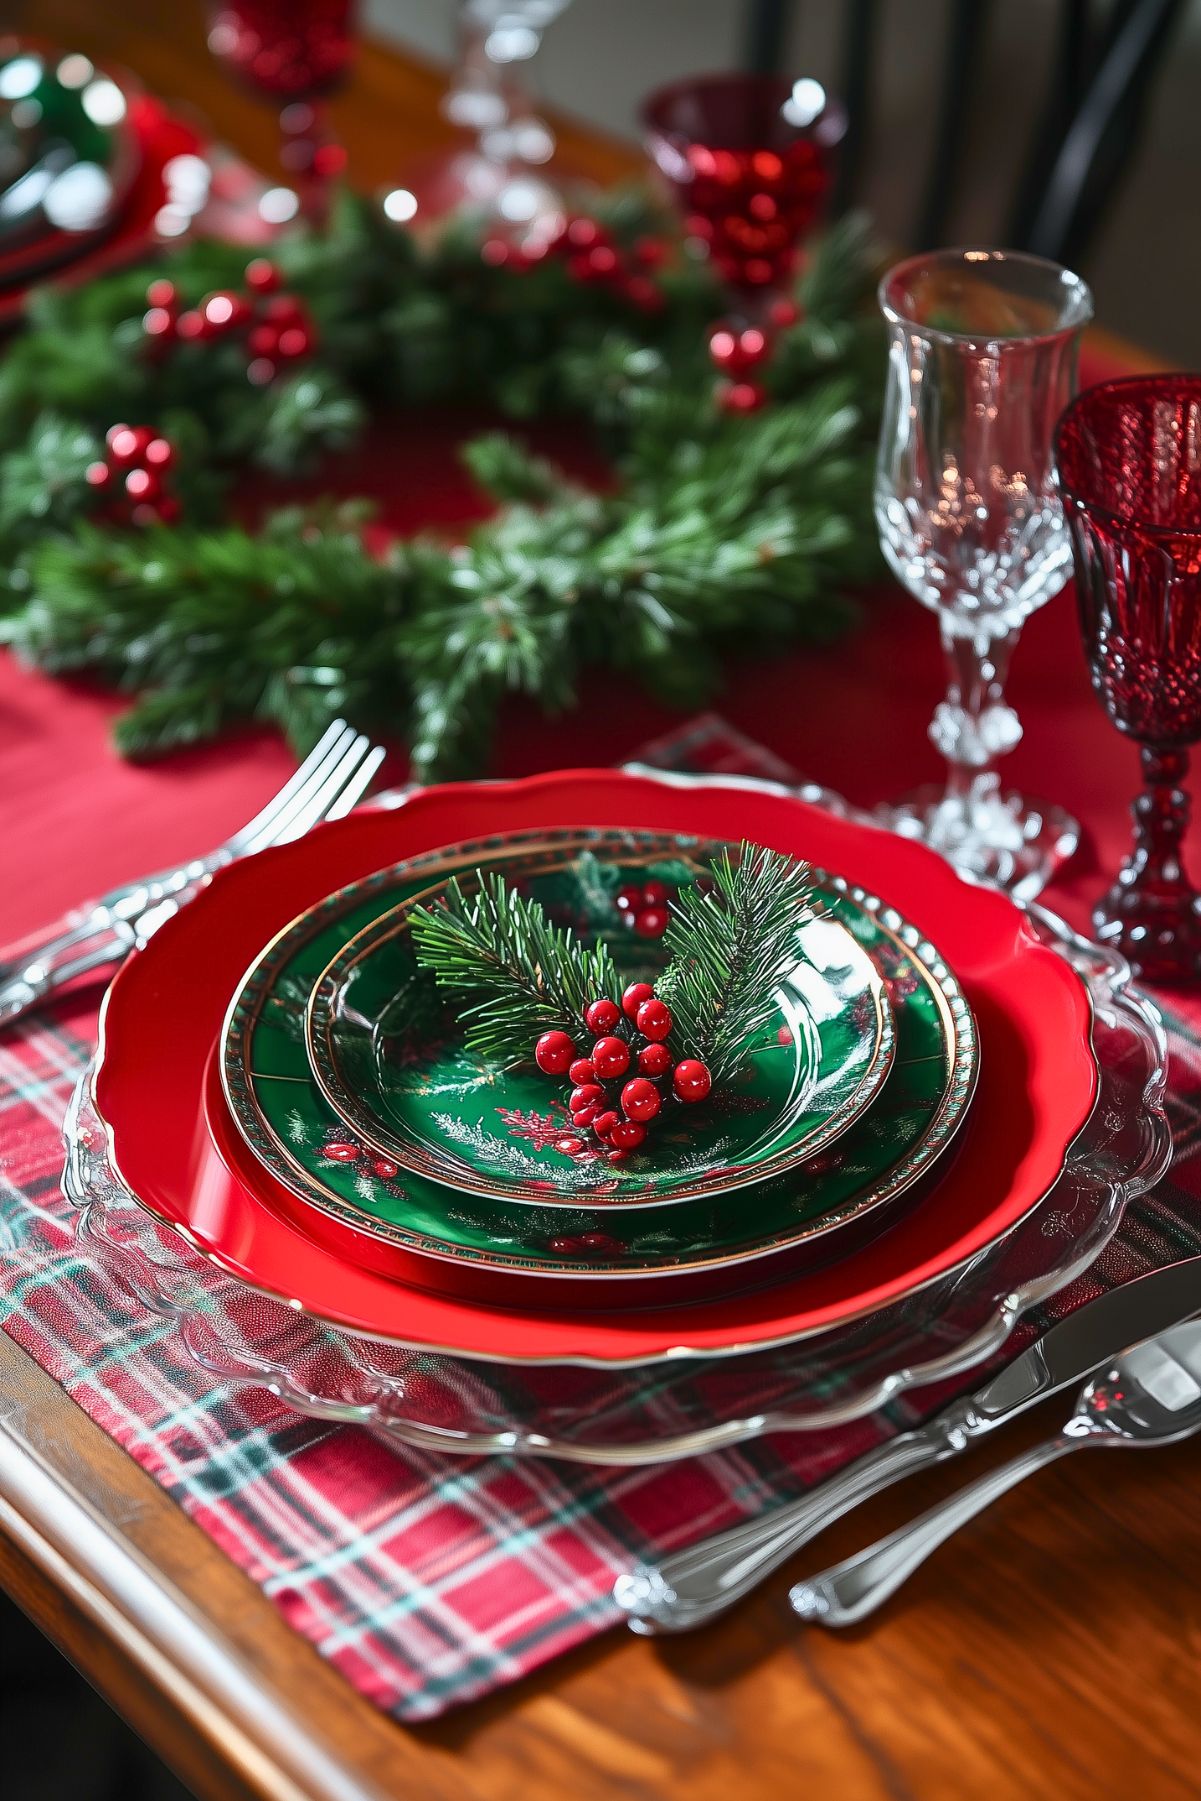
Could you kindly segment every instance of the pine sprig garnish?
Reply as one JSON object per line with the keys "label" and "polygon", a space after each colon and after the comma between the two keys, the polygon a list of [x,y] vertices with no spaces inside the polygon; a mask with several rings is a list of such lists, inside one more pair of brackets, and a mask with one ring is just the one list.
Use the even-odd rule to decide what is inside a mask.
{"label": "pine sprig garnish", "polygon": [[580,1036],[585,1007],[598,996],[621,992],[619,979],[607,946],[584,946],[571,930],[554,926],[540,905],[517,894],[499,874],[476,872],[480,890],[469,898],[456,878],[448,884],[442,905],[414,908],[409,921],[416,960],[444,987],[474,1001],[461,1013],[468,1048],[499,1068],[529,1059],[536,1039],[553,1029]]}
{"label": "pine sprig garnish", "polygon": [[743,1060],[748,1042],[775,1018],[779,984],[802,959],[797,930],[814,913],[812,880],[809,865],[785,855],[745,844],[735,860],[726,852],[712,863],[712,887],[688,886],[678,894],[664,941],[672,960],[656,988],[671,1010],[678,1039],[707,1066],[716,1085],[729,1078]]}

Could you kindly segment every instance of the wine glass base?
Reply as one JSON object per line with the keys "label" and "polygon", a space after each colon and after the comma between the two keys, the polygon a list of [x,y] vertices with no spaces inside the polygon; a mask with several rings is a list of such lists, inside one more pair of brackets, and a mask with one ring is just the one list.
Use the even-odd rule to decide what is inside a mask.
{"label": "wine glass base", "polygon": [[1201,978],[1201,897],[1188,891],[1157,895],[1141,893],[1137,886],[1118,883],[1093,911],[1092,920],[1098,940],[1119,951],[1127,959],[1138,977],[1156,983],[1192,983]]}
{"label": "wine glass base", "polygon": [[902,836],[924,842],[973,879],[1000,887],[1020,900],[1033,900],[1077,849],[1081,835],[1078,822],[1061,808],[1015,793],[984,787],[963,796],[948,795],[944,788],[930,783],[897,803],[883,804],[872,810],[875,820]]}

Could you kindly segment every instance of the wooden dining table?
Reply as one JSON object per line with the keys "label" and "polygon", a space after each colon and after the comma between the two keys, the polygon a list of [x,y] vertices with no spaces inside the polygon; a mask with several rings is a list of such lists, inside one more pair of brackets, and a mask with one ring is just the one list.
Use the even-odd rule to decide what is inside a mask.
{"label": "wooden dining table", "polygon": [[[552,1800],[623,1796],[651,1801],[762,1801],[795,1794],[863,1801],[961,1801],[967,1797],[1188,1798],[1201,1792],[1201,1713],[1196,1700],[1201,1641],[1201,1441],[1158,1452],[1154,1458],[1074,1458],[1019,1488],[941,1551],[873,1621],[843,1634],[802,1627],[788,1610],[786,1571],[719,1623],[687,1637],[646,1641],[617,1628],[506,1689],[429,1724],[402,1727],[361,1696],[286,1623],[262,1592],[22,1350],[0,1334],[0,1585],[203,1801]],[[38,0],[17,9],[17,28],[135,70],[148,87],[204,116],[218,136],[252,162],[270,168],[276,140],[271,110],[231,84],[205,52],[202,9],[191,1]],[[438,105],[445,73],[372,41],[364,44],[353,86],[332,104],[353,180],[367,188],[400,180],[407,162],[448,138]],[[908,1482],[841,1522],[804,1553],[805,1568],[820,1567],[928,1505],[964,1479],[963,1463]],[[561,153],[575,172],[605,185],[640,168],[638,148],[561,118]],[[973,1473],[1058,1425],[1068,1406],[1055,1401],[969,1460]],[[1154,363],[1129,346],[1104,347],[1129,368]]]}

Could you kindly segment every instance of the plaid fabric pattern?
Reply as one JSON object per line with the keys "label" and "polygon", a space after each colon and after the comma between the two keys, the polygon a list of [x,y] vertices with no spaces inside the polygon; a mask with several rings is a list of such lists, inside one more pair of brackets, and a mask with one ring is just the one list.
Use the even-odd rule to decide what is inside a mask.
{"label": "plaid fabric pattern", "polygon": [[[0,1323],[259,1585],[284,1616],[364,1694],[402,1720],[424,1719],[504,1684],[615,1622],[612,1580],[630,1565],[722,1528],[812,1484],[945,1397],[928,1394],[838,1431],[765,1440],[685,1464],[641,1470],[592,1469],[502,1458],[453,1459],[384,1445],[362,1430],[303,1420],[265,1392],[217,1388],[182,1350],[169,1324],[146,1314],[77,1251],[60,1188],[60,1123],[73,1084],[91,1049],[95,1020],[90,1005],[68,1004],[0,1040]],[[1178,1157],[1170,1179],[1129,1209],[1121,1232],[1089,1273],[1053,1303],[1056,1315],[1144,1270],[1200,1251],[1201,1010],[1192,1015],[1167,1011],[1172,1057],[1171,1112]],[[711,715],[650,748],[644,759],[671,768],[788,777],[783,764]]]}

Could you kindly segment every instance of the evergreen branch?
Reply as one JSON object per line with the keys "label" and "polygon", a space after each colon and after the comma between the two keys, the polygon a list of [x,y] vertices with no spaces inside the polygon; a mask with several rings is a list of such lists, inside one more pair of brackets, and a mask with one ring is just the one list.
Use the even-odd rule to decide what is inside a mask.
{"label": "evergreen branch", "polygon": [[708,1066],[715,1085],[729,1079],[744,1058],[747,1044],[776,1017],[778,985],[801,960],[797,929],[814,913],[810,866],[787,856],[744,843],[733,862],[728,852],[711,864],[713,886],[707,890],[693,884],[680,890],[664,940],[672,961],[656,988],[674,1015],[673,1037]]}
{"label": "evergreen branch", "polygon": [[536,1041],[547,1030],[562,1030],[575,1040],[584,1038],[583,1012],[591,1000],[620,993],[619,978],[606,946],[584,947],[571,931],[552,925],[541,906],[512,891],[501,874],[475,871],[479,891],[469,899],[457,879],[448,883],[441,905],[414,908],[410,916],[411,936],[418,964],[433,974],[438,985],[466,998],[475,997],[461,1014],[468,1047],[489,1063],[503,1068],[531,1059]]}

